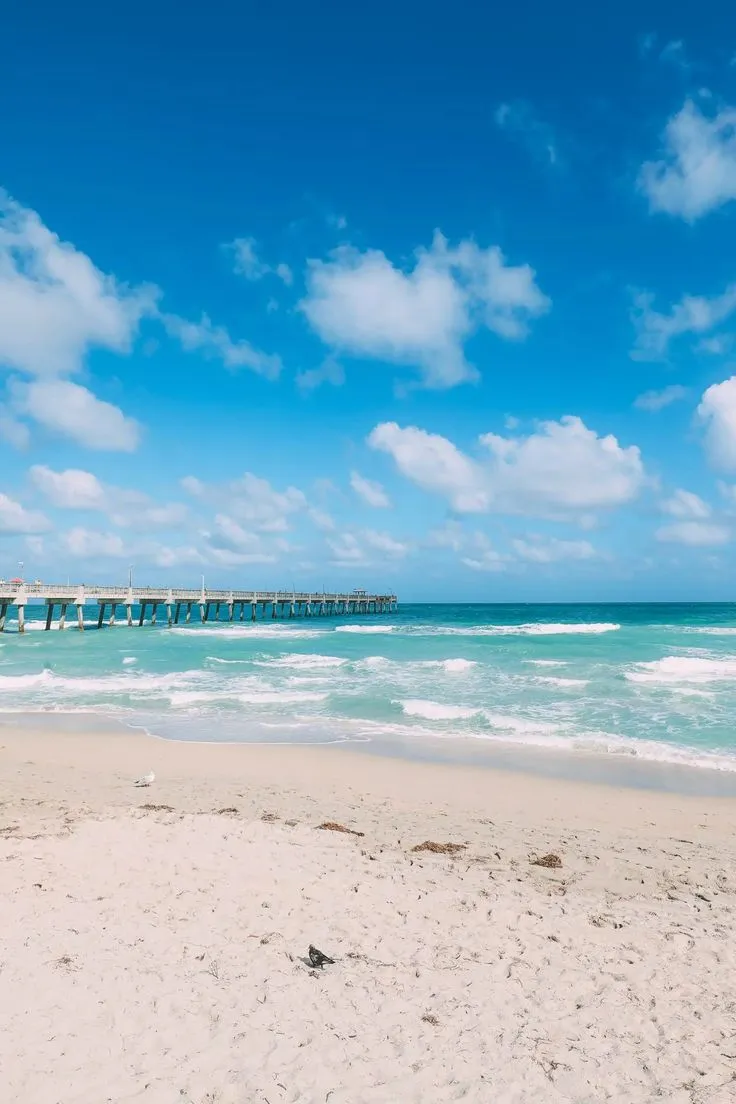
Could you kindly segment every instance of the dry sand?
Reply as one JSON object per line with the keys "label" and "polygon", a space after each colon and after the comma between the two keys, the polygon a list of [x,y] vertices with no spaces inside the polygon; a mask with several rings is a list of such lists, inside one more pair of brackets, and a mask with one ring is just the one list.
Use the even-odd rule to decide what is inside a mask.
{"label": "dry sand", "polygon": [[[734,863],[736,801],[689,798],[537,779],[498,772],[384,760],[346,751],[174,744],[138,735],[37,733],[0,728],[0,1100],[5,1104],[242,1104],[481,1101],[491,1104],[640,1104],[732,1104],[736,1099],[736,870]],[[337,960],[318,972],[303,962],[310,941]],[[412,850],[426,840],[463,845],[454,855]],[[133,789],[131,779],[152,767],[158,778],[149,789]],[[558,869],[532,865],[529,859],[552,851],[562,859]],[[341,823],[362,835],[317,829],[325,820]]]}

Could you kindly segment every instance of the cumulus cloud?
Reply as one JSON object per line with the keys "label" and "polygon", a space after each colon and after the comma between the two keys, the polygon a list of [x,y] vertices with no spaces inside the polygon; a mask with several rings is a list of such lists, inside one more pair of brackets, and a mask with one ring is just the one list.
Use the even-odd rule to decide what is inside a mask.
{"label": "cumulus cloud", "polygon": [[638,396],[634,403],[635,408],[650,412],[658,412],[668,406],[687,397],[688,389],[681,385],[671,385],[659,390],[650,390]]}
{"label": "cumulus cloud", "polygon": [[244,523],[261,532],[281,532],[289,529],[289,519],[291,515],[307,510],[308,504],[303,492],[292,486],[278,492],[267,480],[246,472],[242,477],[223,484],[206,484],[191,475],[181,480],[181,485],[190,495],[211,505],[222,507],[222,511],[240,523]]}
{"label": "cumulus cloud", "polygon": [[383,423],[375,427],[368,439],[369,445],[392,456],[400,471],[417,485],[446,497],[452,508],[461,513],[498,512],[553,517],[577,515],[593,509],[616,507],[636,497],[644,483],[645,473],[637,446],[622,447],[612,434],[601,438],[577,417],[567,416],[556,422],[542,422],[533,435],[505,437],[491,433],[481,436],[478,441],[488,455],[479,459],[471,458],[442,436],[411,426],[403,428],[395,423]]}
{"label": "cumulus cloud", "polygon": [[15,380],[10,388],[14,408],[51,431],[66,437],[87,448],[102,451],[134,451],[139,441],[140,427],[135,420],[126,416],[117,406],[99,399],[87,388],[69,380],[59,379],[39,379],[25,383]]}
{"label": "cumulus cloud", "polygon": [[353,470],[350,476],[350,484],[353,490],[364,503],[373,508],[388,508],[391,504],[389,497],[380,483],[372,481],[360,475],[357,471]]}
{"label": "cumulus cloud", "polygon": [[654,297],[649,293],[636,294],[632,311],[632,318],[637,333],[632,358],[639,360],[657,360],[665,358],[672,340],[686,334],[706,334],[722,324],[736,309],[736,284],[731,284],[721,294],[711,297],[686,295],[666,313],[657,312],[653,307]]}
{"label": "cumulus cloud", "polygon": [[712,385],[704,392],[697,410],[697,416],[705,428],[705,448],[711,462],[716,468],[723,470],[736,470],[736,376],[732,376],[720,383]]}
{"label": "cumulus cloud", "polygon": [[119,559],[129,554],[120,535],[108,532],[102,532],[81,527],[75,527],[63,535],[62,540],[66,550],[73,556],[81,559],[98,558],[110,558]]}
{"label": "cumulus cloud", "polygon": [[103,484],[92,472],[76,469],[57,471],[43,465],[33,465],[29,471],[29,476],[36,489],[54,506],[60,509],[90,510],[105,513],[112,524],[119,528],[140,529],[147,531],[154,529],[164,529],[168,530],[182,526],[188,518],[188,508],[182,503],[157,504],[144,492]]}
{"label": "cumulus cloud", "polygon": [[5,494],[0,493],[0,534],[24,535],[44,532],[50,528],[50,522],[44,515],[38,512],[28,510],[20,503]]}
{"label": "cumulus cloud", "polygon": [[202,532],[206,542],[206,554],[209,559],[224,566],[232,566],[250,563],[273,563],[277,558],[273,551],[266,548],[260,534],[246,529],[227,514],[220,513],[215,516],[213,529]]}
{"label": "cumulus cloud", "polygon": [[26,449],[30,442],[30,432],[28,426],[18,419],[10,407],[4,404],[0,404],[0,439],[7,441],[11,446],[19,450]]}
{"label": "cumulus cloud", "polygon": [[267,354],[259,350],[246,340],[233,340],[225,327],[214,325],[207,315],[203,314],[199,323],[195,323],[172,314],[161,314],[161,320],[169,335],[177,339],[186,351],[197,351],[206,356],[220,358],[225,366],[233,371],[244,367],[271,380],[277,379],[282,369],[281,358],[274,354]]}
{"label": "cumulus cloud", "polygon": [[60,239],[43,224],[36,213],[21,206],[0,190],[0,364],[30,375],[69,375],[79,371],[90,348],[103,348],[119,353],[128,353],[142,319],[155,311],[158,292],[151,286],[130,287],[101,272],[86,255]]}
{"label": "cumulus cloud", "polygon": [[736,107],[725,106],[712,116],[707,116],[693,100],[688,99],[678,113],[667,122],[663,137],[663,147],[659,158],[643,164],[638,181],[639,189],[648,197],[650,210],[678,216],[690,223],[736,198]]}
{"label": "cumulus cloud", "polygon": [[522,99],[499,105],[494,115],[496,124],[515,138],[527,151],[533,159],[553,168],[561,168],[561,163],[553,128],[539,118],[531,105]]}
{"label": "cumulus cloud", "polygon": [[566,560],[588,560],[597,557],[596,548],[587,540],[567,540],[555,538],[545,538],[538,536],[534,536],[528,539],[514,539],[511,543],[513,550],[520,559],[536,563],[551,563]]}
{"label": "cumulus cloud", "polygon": [[307,295],[300,305],[313,329],[326,344],[351,355],[418,367],[424,386],[443,389],[477,377],[477,370],[465,359],[464,342],[481,325],[509,340],[525,337],[530,321],[548,311],[551,302],[537,287],[534,271],[528,265],[510,266],[497,246],[484,249],[469,240],[452,249],[438,231],[429,250],[418,249],[413,268],[405,272],[378,250],[361,251],[346,245],[334,250],[329,261],[310,260],[307,282]]}
{"label": "cumulus cloud", "polygon": [[385,565],[388,560],[399,560],[408,554],[410,549],[408,544],[398,541],[387,533],[369,529],[361,531],[358,535],[352,533],[343,533],[327,539],[326,543],[333,554],[332,566],[343,567],[370,566],[375,557],[374,553],[379,553],[381,563]]}
{"label": "cumulus cloud", "polygon": [[656,532],[656,539],[662,542],[676,543],[696,547],[720,546],[729,542],[731,538],[731,531],[726,527],[717,523],[695,520],[688,520],[661,527]]}
{"label": "cumulus cloud", "polygon": [[678,489],[668,498],[659,505],[663,512],[680,519],[690,519],[701,520],[710,517],[712,511],[710,506],[694,493],[683,489]]}
{"label": "cumulus cloud", "polygon": [[94,474],[83,470],[73,469],[57,472],[44,465],[33,465],[29,472],[30,478],[37,488],[56,507],[66,509],[83,509],[98,510],[104,507],[106,495],[103,486]]}

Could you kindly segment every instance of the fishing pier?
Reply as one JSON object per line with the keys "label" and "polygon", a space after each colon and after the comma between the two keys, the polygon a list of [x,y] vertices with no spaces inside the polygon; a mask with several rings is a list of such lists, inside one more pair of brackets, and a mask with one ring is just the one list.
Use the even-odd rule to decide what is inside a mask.
{"label": "fishing pier", "polygon": [[373,615],[396,612],[397,596],[389,594],[369,594],[361,589],[346,593],[319,593],[275,591],[206,590],[203,584],[199,590],[157,588],[56,585],[40,583],[0,582],[0,632],[4,632],[8,610],[16,609],[18,632],[25,632],[26,606],[46,606],[45,630],[51,630],[58,606],[58,630],[64,630],[69,612],[81,632],[85,629],[84,607],[96,604],[98,608],[97,626],[157,624],[158,617],[169,626],[191,622],[193,609],[197,609],[200,622],[271,619],[318,616]]}

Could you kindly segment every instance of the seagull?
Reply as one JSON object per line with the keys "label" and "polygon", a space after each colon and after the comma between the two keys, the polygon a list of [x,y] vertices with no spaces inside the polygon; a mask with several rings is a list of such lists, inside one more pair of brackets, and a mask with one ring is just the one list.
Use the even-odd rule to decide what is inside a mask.
{"label": "seagull", "polygon": [[149,787],[155,780],[155,775],[152,770],[134,781],[134,786],[139,787]]}
{"label": "seagull", "polygon": [[334,964],[334,960],[324,954],[311,944],[308,950],[308,954],[310,962],[313,967],[322,969],[325,964]]}

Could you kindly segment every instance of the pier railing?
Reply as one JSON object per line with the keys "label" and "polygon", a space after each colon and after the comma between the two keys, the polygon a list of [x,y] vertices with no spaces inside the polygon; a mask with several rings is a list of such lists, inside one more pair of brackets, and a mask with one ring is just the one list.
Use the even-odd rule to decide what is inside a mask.
{"label": "pier railing", "polygon": [[150,609],[150,623],[156,624],[158,607],[165,607],[167,624],[178,624],[183,608],[186,621],[190,622],[193,607],[198,606],[202,623],[208,621],[214,609],[214,620],[221,620],[221,610],[226,609],[228,621],[245,620],[246,608],[250,613],[250,620],[268,616],[272,618],[319,615],[378,614],[393,612],[397,609],[397,596],[392,594],[369,594],[361,590],[346,592],[265,591],[257,590],[210,590],[202,586],[197,589],[154,587],[111,586],[7,582],[0,583],[0,632],[4,631],[8,608],[17,610],[18,632],[25,632],[25,607],[30,604],[45,604],[47,608],[46,629],[51,629],[56,605],[60,606],[59,629],[65,628],[68,606],[75,606],[79,630],[84,629],[84,606],[96,602],[99,608],[98,627],[102,628],[106,615],[106,608],[110,607],[109,625],[115,625],[117,606],[125,607],[127,624],[133,625],[133,606],[139,607],[138,625],[143,625]]}

